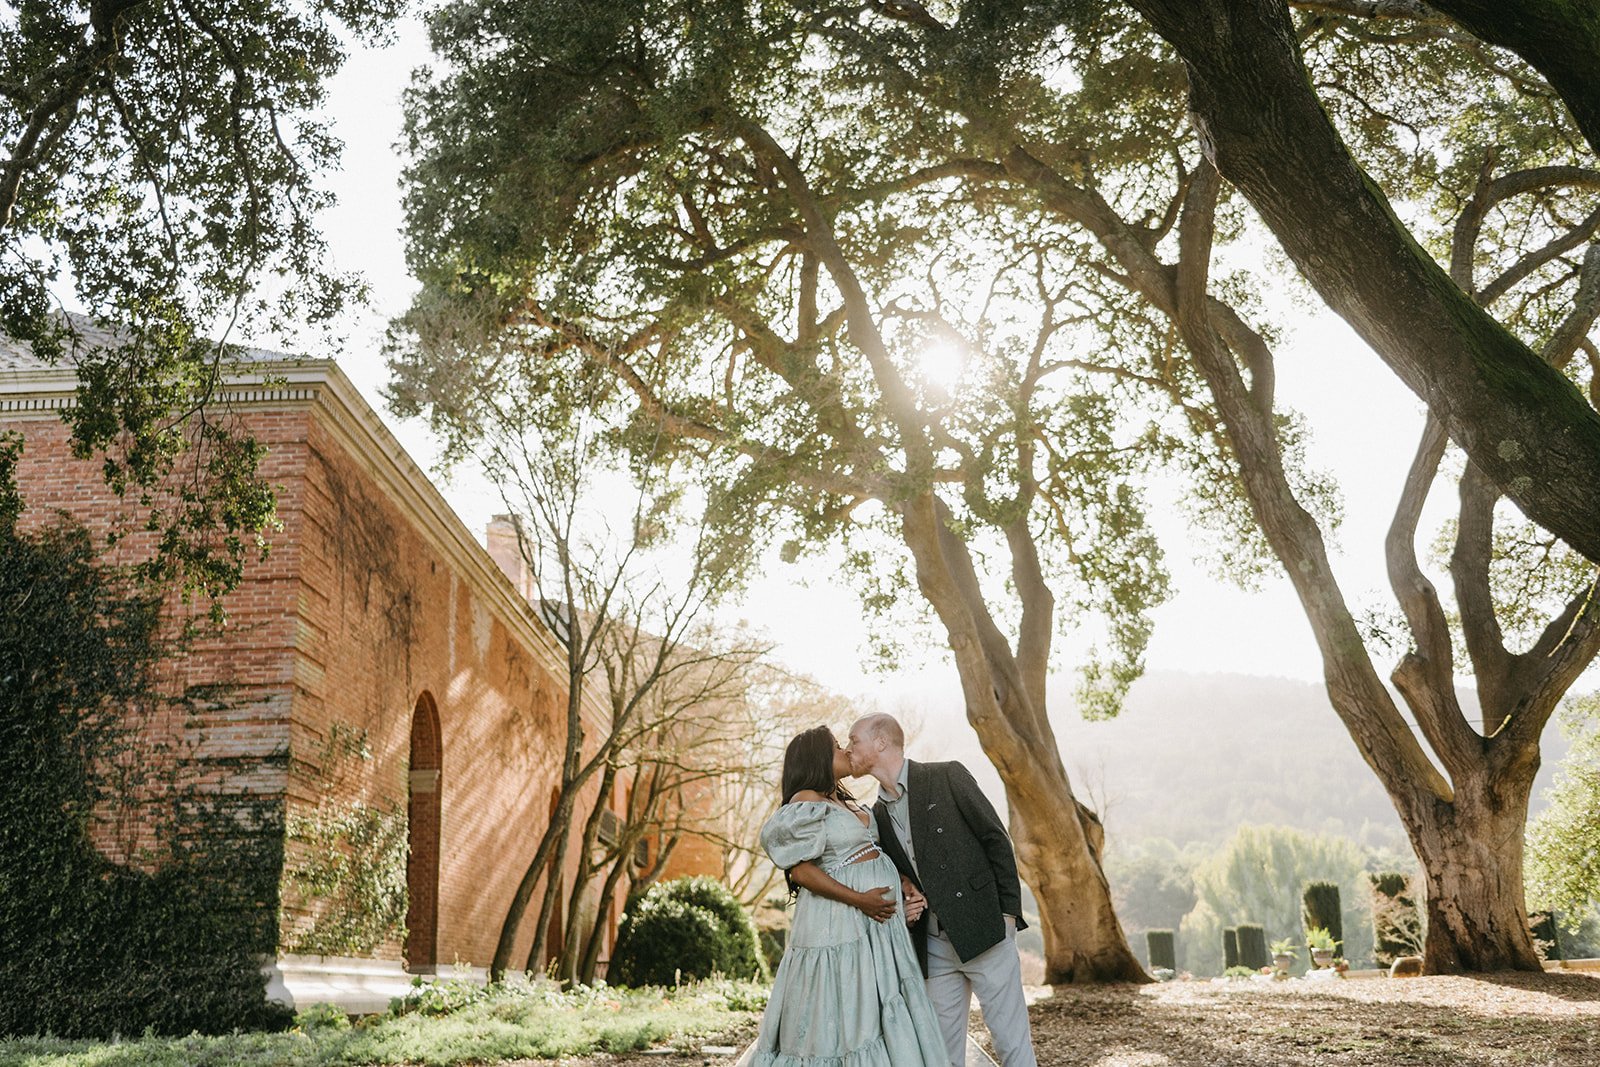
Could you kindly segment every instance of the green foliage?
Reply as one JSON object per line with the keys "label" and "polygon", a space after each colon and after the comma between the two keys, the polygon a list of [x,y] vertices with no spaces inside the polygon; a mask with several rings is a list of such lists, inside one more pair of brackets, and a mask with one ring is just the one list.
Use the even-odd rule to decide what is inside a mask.
{"label": "green foliage", "polygon": [[1374,935],[1374,956],[1377,967],[1387,968],[1400,956],[1420,954],[1423,944],[1423,919],[1412,888],[1412,877],[1404,873],[1391,871],[1369,874],[1369,895]]}
{"label": "green foliage", "polygon": [[1172,927],[1193,908],[1195,901],[1194,870],[1204,857],[1204,851],[1193,843],[1182,849],[1166,838],[1149,838],[1131,843],[1124,838],[1106,855],[1105,868],[1119,920],[1131,931]]}
{"label": "green foliage", "polygon": [[[80,373],[79,404],[67,414],[80,455],[105,454],[106,481],[143,511],[160,549],[154,566],[200,592],[219,593],[238,581],[239,566],[273,522],[273,490],[258,477],[261,448],[220,410],[219,374],[236,350],[203,340],[209,330],[245,327],[280,335],[303,324],[328,322],[362,292],[356,279],[328,270],[315,216],[331,201],[317,179],[336,160],[340,145],[318,112],[349,39],[381,39],[402,6],[399,0],[254,0],[211,7],[162,0],[98,3],[12,5],[0,34],[0,66],[7,88],[0,105],[0,337],[18,339],[46,360],[70,355]],[[82,306],[115,337],[54,313],[60,302]]]}
{"label": "green foliage", "polygon": [[[266,1005],[258,956],[276,951],[276,877],[281,858],[281,825],[272,800],[197,789],[161,777],[164,755],[128,723],[129,716],[168,714],[180,720],[195,707],[191,694],[172,696],[162,683],[162,664],[172,647],[162,635],[161,601],[97,560],[87,532],[60,522],[31,534],[0,527],[0,748],[0,945],[0,1034],[103,1035],[114,1033],[216,1031],[282,1024],[284,1013]],[[110,862],[90,842],[95,821],[121,810],[158,829],[162,854],[137,857],[154,865],[154,873]]]}
{"label": "green foliage", "polygon": [[495,996],[500,987],[464,980],[431,980],[418,976],[413,978],[410,992],[391,1001],[389,1013],[396,1016],[414,1013],[433,1016],[449,1015]]}
{"label": "green foliage", "polygon": [[1312,931],[1320,930],[1338,944],[1343,943],[1343,918],[1340,905],[1340,892],[1338,883],[1323,881],[1313,881],[1305,885],[1302,894],[1302,925],[1306,931],[1307,945],[1312,948],[1319,947],[1312,943]]}
{"label": "green foliage", "polygon": [[[1342,900],[1365,901],[1367,853],[1352,840],[1330,835],[1320,835],[1278,826],[1242,826],[1228,843],[1195,868],[1197,905],[1180,923],[1188,967],[1198,973],[1218,973],[1227,963],[1216,952],[1225,918],[1256,916],[1273,936],[1291,935],[1302,928],[1301,902],[1296,889],[1311,881],[1329,881],[1341,887]],[[1370,932],[1370,919],[1364,907],[1346,910],[1342,918],[1348,949],[1354,963],[1363,955],[1358,951]]]}
{"label": "green foliage", "polygon": [[1306,945],[1309,950],[1316,951],[1337,952],[1342,942],[1334,937],[1331,932],[1326,929],[1318,927],[1311,927],[1306,930]]}
{"label": "green foliage", "polygon": [[16,466],[21,457],[24,446],[24,438],[19,434],[8,431],[0,434],[0,537],[10,537],[24,506],[15,479]]}
{"label": "green foliage", "polygon": [[1176,959],[1174,930],[1147,930],[1146,939],[1149,965],[1153,968],[1164,968],[1175,971],[1177,966]]}
{"label": "green foliage", "polygon": [[1574,931],[1600,898],[1600,693],[1572,701],[1562,712],[1562,728],[1572,744],[1547,795],[1551,804],[1528,826],[1526,844],[1526,881],[1530,907],[1560,911],[1566,918],[1568,929]]}
{"label": "green foliage", "polygon": [[322,1030],[345,1030],[350,1028],[350,1020],[343,1007],[330,1003],[315,1003],[295,1013],[293,1026],[304,1033]]}
{"label": "green foliage", "polygon": [[1265,931],[1262,926],[1255,924],[1242,924],[1237,927],[1237,935],[1240,965],[1257,970],[1270,964],[1270,959]]}
{"label": "green foliage", "polygon": [[1224,977],[1232,979],[1249,979],[1254,977],[1258,972],[1251,968],[1238,965],[1230,965],[1224,973]]}
{"label": "green foliage", "polygon": [[[484,410],[513,410],[518,396],[553,406],[534,379],[600,377],[612,383],[605,400],[631,428],[613,440],[637,460],[693,470],[729,543],[782,544],[785,559],[825,543],[840,547],[869,609],[903,610],[916,587],[898,510],[937,489],[946,531],[975,557],[988,610],[1014,627],[1022,610],[1002,555],[1024,534],[1036,543],[1056,610],[1044,616],[1083,630],[1079,707],[1094,717],[1112,714],[1141,668],[1152,609],[1169,595],[1163,557],[1147,525],[1143,486],[1152,466],[1186,447],[1173,404],[1199,382],[1169,351],[1165,330],[1116,283],[1090,267],[1093,246],[1040,226],[1010,197],[988,197],[951,180],[904,181],[907,169],[989,150],[962,109],[995,104],[969,96],[972,84],[1006,82],[1026,118],[1072,125],[1074,112],[1029,111],[1044,92],[1040,70],[1018,52],[1016,17],[979,48],[972,37],[930,56],[892,24],[880,45],[864,39],[857,15],[780,5],[699,7],[674,0],[630,0],[599,16],[582,0],[527,4],[456,0],[430,20],[432,43],[449,66],[419,76],[407,98],[409,256],[424,287],[397,331],[395,393],[461,440],[478,436]],[[1182,80],[1175,64],[1150,64],[1146,34],[1117,55],[1141,73],[1139,121],[1170,131],[1184,120],[1166,90]],[[1097,131],[1048,128],[1040,142],[1087,144]],[[1032,44],[1055,40],[1037,13],[1026,12]],[[1105,150],[1125,160],[1135,142],[1123,130]],[[1016,70],[984,71],[992,55],[1018,59]],[[946,352],[947,374],[930,373],[936,352]],[[843,303],[858,288],[869,311]]]}
{"label": "green foliage", "polygon": [[652,885],[645,893],[629,901],[612,955],[611,973],[617,983],[626,986],[672,986],[717,975],[738,979],[765,979],[768,974],[752,922],[728,889],[714,879],[697,877]]}
{"label": "green foliage", "polygon": [[451,1009],[434,1013],[396,1009],[349,1026],[339,1008],[319,1004],[301,1015],[295,1029],[286,1033],[240,1033],[216,1037],[125,1037],[112,1044],[44,1038],[0,1040],[0,1063],[47,1067],[101,1067],[108,1064],[136,1064],[140,1067],[193,1067],[198,1064],[238,1067],[341,1067],[359,1065],[428,1065],[432,1067],[619,1056],[665,1045],[686,1051],[750,1025],[766,1003],[766,988],[752,983],[712,981],[668,991],[578,987],[565,993],[548,984],[511,981],[459,999]]}
{"label": "green foliage", "polygon": [[[329,955],[369,955],[387,942],[403,940],[408,906],[407,860],[408,828],[406,809],[397,802],[374,804],[358,800],[342,800],[326,797],[309,812],[290,811],[285,826],[289,860],[284,870],[285,904],[296,902],[313,912],[308,926],[293,930],[283,918],[285,946],[290,952]],[[318,776],[325,790],[343,780],[346,762],[369,763],[372,758],[364,733],[334,722],[326,739]]]}

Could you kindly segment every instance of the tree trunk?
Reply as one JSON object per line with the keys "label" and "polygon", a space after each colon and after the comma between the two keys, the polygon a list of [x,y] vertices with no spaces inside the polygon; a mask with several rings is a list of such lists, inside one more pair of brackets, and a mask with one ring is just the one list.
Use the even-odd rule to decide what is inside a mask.
{"label": "tree trunk", "polygon": [[628,854],[625,850],[612,864],[600,891],[595,921],[585,942],[581,958],[576,969],[577,981],[589,986],[594,983],[610,910],[615,897],[615,891],[621,880],[628,861]]}
{"label": "tree trunk", "polygon": [[1600,8],[1590,0],[1518,0],[1513,4],[1502,0],[1429,0],[1429,6],[1451,17],[1482,40],[1512,50],[1542,74],[1561,97],[1592,149],[1600,155],[1600,84],[1595,77],[1600,65]]}
{"label": "tree trunk", "polygon": [[1044,941],[1047,985],[1097,981],[1147,982],[1149,978],[1133,954],[1113,909],[1109,887],[1103,871],[1101,847],[1103,836],[1098,818],[1071,798],[1070,786],[1063,781],[1066,797],[1079,816],[1063,818],[1059,801],[1046,795],[1024,799],[1025,791],[1007,786],[1011,807],[1010,823],[1022,875],[1040,901],[1040,929]]}
{"label": "tree trunk", "polygon": [[[597,873],[593,860],[601,824],[613,794],[617,773],[615,766],[609,763],[600,778],[596,796],[580,837],[577,865],[572,886],[568,894],[568,914],[556,976],[565,988],[579,981],[583,946],[592,930],[585,928],[587,912],[582,900]],[[598,925],[598,916],[602,913],[597,911],[593,926]]]}
{"label": "tree trunk", "polygon": [[[1538,765],[1537,724],[1547,718],[1551,697],[1527,698],[1505,735],[1483,737],[1468,727],[1453,699],[1451,671],[1429,671],[1414,652],[1395,673],[1419,726],[1451,775],[1448,780],[1429,759],[1379,679],[1330,566],[1319,526],[1296,500],[1283,467],[1269,409],[1251,403],[1233,356],[1205,314],[1212,216],[1217,190],[1216,171],[1207,165],[1197,173],[1182,214],[1178,273],[1178,327],[1217,403],[1257,521],[1299,595],[1321,651],[1329,700],[1389,795],[1424,866],[1430,920],[1424,966],[1432,972],[1538,967],[1526,925],[1522,886],[1522,836],[1533,775]],[[1415,515],[1406,515],[1391,534],[1390,550],[1409,546]],[[1406,584],[1418,580],[1390,564],[1404,605],[1417,593]],[[1439,450],[1425,440],[1419,461],[1429,481]],[[1417,610],[1410,625],[1429,632]],[[1519,728],[1533,731],[1528,739],[1512,738]],[[1447,657],[1449,643],[1431,654]]]}
{"label": "tree trunk", "polygon": [[1407,820],[1407,830],[1423,868],[1428,922],[1424,954],[1424,971],[1433,974],[1542,969],[1528,926],[1523,883],[1523,839],[1532,774],[1505,774],[1486,788],[1483,782],[1458,783],[1454,803],[1434,805],[1423,820]]}
{"label": "tree trunk", "polygon": [[[1047,984],[1151,981],[1129,945],[1115,913],[1100,859],[1102,837],[1097,819],[1075,799],[1045,710],[1043,682],[1048,661],[1048,639],[1034,634],[1034,662],[1020,665],[982,604],[971,558],[962,542],[948,530],[946,509],[931,493],[902,507],[904,538],[916,562],[919,585],[949,634],[969,719],[1006,788],[1020,877],[1032,888],[1039,905]],[[1031,592],[1042,595],[1048,621],[1049,592],[1039,587]]]}
{"label": "tree trunk", "polygon": [[1186,61],[1191,102],[1203,146],[1219,170],[1253,205],[1307,280],[1442,421],[1449,435],[1522,511],[1592,560],[1600,561],[1600,414],[1585,401],[1574,385],[1476,304],[1420,246],[1395,216],[1387,200],[1351,155],[1311,87],[1283,0],[1130,0]]}
{"label": "tree trunk", "polygon": [[536,920],[534,937],[523,969],[530,973],[538,973],[543,971],[543,958],[549,939],[551,920],[562,897],[562,874],[570,838],[571,804],[560,816],[562,820],[556,828],[556,842],[550,854],[550,859],[545,871],[545,888]]}
{"label": "tree trunk", "polygon": [[[490,980],[498,983],[511,963],[511,956],[520,926],[538,880],[546,870],[558,870],[565,857],[567,834],[563,828],[570,822],[573,806],[571,789],[562,792],[552,813],[551,820],[509,904],[490,968]],[[546,920],[549,912],[549,886],[541,903],[541,923]],[[544,935],[542,926],[536,936],[536,946],[542,949]],[[557,862],[552,862],[552,853],[560,853]]]}

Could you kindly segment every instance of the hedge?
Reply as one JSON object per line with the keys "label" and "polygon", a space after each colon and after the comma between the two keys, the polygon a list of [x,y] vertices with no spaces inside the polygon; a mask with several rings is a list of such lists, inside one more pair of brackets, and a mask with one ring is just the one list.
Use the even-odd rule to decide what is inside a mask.
{"label": "hedge", "polygon": [[611,983],[627,986],[670,985],[720,975],[728,978],[765,980],[769,975],[752,921],[727,888],[712,878],[696,877],[657,884],[628,902],[608,972]]}
{"label": "hedge", "polygon": [[0,1013],[0,1034],[82,1037],[260,1028],[288,1023],[288,1012],[267,1005],[258,956],[276,950],[277,877],[282,859],[282,825],[271,804],[244,797],[188,792],[168,781],[159,813],[137,812],[161,829],[163,852],[154,873],[117,865],[96,850],[90,836],[91,819],[139,785],[149,786],[163,761],[151,758],[127,722],[128,709],[184,713],[196,695],[164,693],[161,666],[175,648],[163,635],[161,599],[97,558],[89,533],[63,520],[31,534],[17,530],[13,508],[0,508],[0,782]]}

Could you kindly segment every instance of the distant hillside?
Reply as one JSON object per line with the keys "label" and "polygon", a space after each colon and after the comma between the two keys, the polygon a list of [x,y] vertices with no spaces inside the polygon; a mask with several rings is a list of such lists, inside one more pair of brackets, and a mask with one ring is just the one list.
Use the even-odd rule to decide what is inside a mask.
{"label": "distant hillside", "polygon": [[[1177,842],[1222,843],[1241,824],[1277,824],[1349,836],[1364,844],[1407,847],[1397,817],[1375,775],[1363,762],[1319,684],[1247,675],[1159,673],[1146,676],[1133,689],[1123,716],[1108,722],[1085,723],[1069,708],[1064,683],[1051,715],[1075,790],[1092,805],[1101,805],[1110,841],[1165,837]],[[924,691],[889,697],[887,708],[915,709],[923,721],[912,745],[914,758],[964,760],[996,803],[1004,796],[999,779],[964,718],[958,686],[928,684]],[[1533,812],[1543,808],[1542,794],[1566,748],[1554,725],[1546,735],[1544,761],[1535,790]]]}

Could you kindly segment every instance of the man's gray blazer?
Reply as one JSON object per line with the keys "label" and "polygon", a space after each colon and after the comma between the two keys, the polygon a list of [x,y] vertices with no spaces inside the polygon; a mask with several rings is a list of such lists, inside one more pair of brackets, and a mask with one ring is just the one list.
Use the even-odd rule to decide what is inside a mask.
{"label": "man's gray blazer", "polygon": [[[1022,930],[1021,890],[1012,843],[1000,817],[961,762],[924,763],[908,760],[907,783],[912,848],[918,862],[914,868],[900,843],[885,801],[880,797],[874,808],[880,846],[899,870],[926,896],[931,911],[963,962],[971,959],[1005,939],[1004,914],[1017,916],[1017,928]],[[927,970],[927,921],[920,921],[909,927],[925,974]]]}

